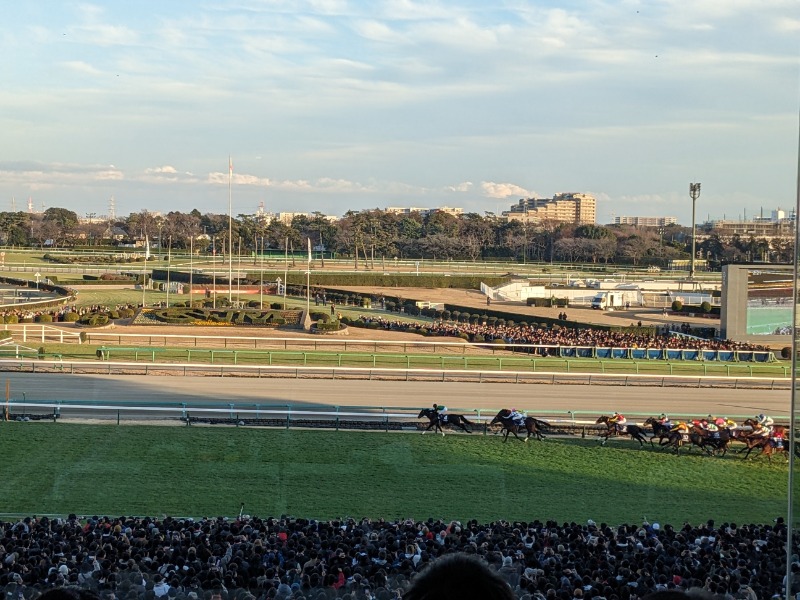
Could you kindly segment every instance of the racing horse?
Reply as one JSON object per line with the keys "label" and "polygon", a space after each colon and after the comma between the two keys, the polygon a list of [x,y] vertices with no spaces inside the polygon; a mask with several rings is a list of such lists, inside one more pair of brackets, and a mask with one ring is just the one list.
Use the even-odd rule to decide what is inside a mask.
{"label": "racing horse", "polygon": [[703,440],[699,435],[693,432],[689,431],[670,430],[668,439],[664,447],[672,447],[676,455],[678,455],[681,447],[687,444],[691,444],[691,447],[696,446],[701,447]]}
{"label": "racing horse", "polygon": [[467,433],[473,433],[466,425],[475,425],[462,415],[453,413],[440,414],[432,408],[424,408],[419,413],[418,418],[429,418],[429,425],[423,430],[423,434],[429,431],[433,428],[435,432],[439,432],[443,437],[445,434],[441,425],[449,425],[454,427],[458,427]]}
{"label": "racing horse", "polygon": [[607,431],[599,433],[602,440],[601,445],[605,445],[608,439],[612,437],[628,435],[633,439],[639,442],[642,447],[647,440],[646,435],[646,431],[640,426],[633,424],[626,424],[623,432],[618,431],[615,423],[611,422],[611,417],[604,415],[599,417],[595,423],[607,425]]}
{"label": "racing horse", "polygon": [[[549,423],[529,416],[525,418],[523,424],[520,424],[511,418],[511,410],[507,409],[501,409],[488,425],[490,427],[496,424],[500,424],[504,432],[504,436],[503,443],[507,442],[508,437],[510,433],[514,435],[517,440],[527,442],[532,435],[541,442],[544,438],[542,428],[549,427]],[[528,432],[524,439],[517,434],[521,432]]]}
{"label": "racing horse", "polygon": [[[781,425],[772,425],[773,436],[786,438],[788,433],[788,429]],[[758,430],[761,426],[756,419],[750,418],[744,421],[743,426],[752,430]]]}
{"label": "racing horse", "polygon": [[746,448],[739,451],[747,450],[744,459],[748,458],[753,449],[760,449],[758,456],[766,455],[770,463],[772,454],[785,453],[786,460],[788,460],[789,445],[788,440],[783,439],[777,440],[767,436],[755,436],[751,435],[740,439],[745,442]]}
{"label": "racing horse", "polygon": [[659,445],[663,446],[670,443],[670,439],[671,429],[670,425],[665,424],[659,421],[659,419],[655,417],[650,417],[644,422],[644,426],[652,426],[653,437],[650,439],[651,447],[653,444],[653,440],[657,438],[659,439]]}
{"label": "racing horse", "polygon": [[709,431],[698,424],[693,424],[691,432],[690,440],[702,450],[711,456],[715,455],[724,456],[726,453],[733,436],[729,428],[721,428],[715,432]]}

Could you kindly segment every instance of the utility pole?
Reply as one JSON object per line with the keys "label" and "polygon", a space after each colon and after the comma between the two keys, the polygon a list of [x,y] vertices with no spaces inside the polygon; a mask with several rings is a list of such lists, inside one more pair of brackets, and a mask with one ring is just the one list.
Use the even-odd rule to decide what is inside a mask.
{"label": "utility pole", "polygon": [[700,195],[701,187],[701,183],[690,183],[689,189],[689,193],[692,200],[692,238],[690,264],[689,278],[693,280],[695,276],[696,241],[696,203],[697,199]]}

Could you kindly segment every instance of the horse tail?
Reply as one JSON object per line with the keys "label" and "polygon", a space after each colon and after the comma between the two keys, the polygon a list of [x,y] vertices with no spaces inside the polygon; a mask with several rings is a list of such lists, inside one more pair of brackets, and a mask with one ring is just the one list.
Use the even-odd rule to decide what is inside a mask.
{"label": "horse tail", "polygon": [[474,425],[474,423],[470,421],[465,417],[467,416],[462,415],[461,418],[463,421],[465,423],[469,425]]}
{"label": "horse tail", "polygon": [[547,422],[533,417],[533,421],[537,427],[546,428],[548,428],[552,426]]}

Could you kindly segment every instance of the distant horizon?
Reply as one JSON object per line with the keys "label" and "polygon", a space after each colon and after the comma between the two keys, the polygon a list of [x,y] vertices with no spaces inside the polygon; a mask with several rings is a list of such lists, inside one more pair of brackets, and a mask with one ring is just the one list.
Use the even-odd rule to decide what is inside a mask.
{"label": "distant horizon", "polygon": [[[341,218],[350,210],[357,212],[373,210],[385,211],[389,208],[417,208],[427,210],[442,208],[457,209],[464,207],[446,205],[432,206],[403,206],[398,203],[384,207],[378,207],[358,209],[347,209],[337,214],[319,212],[325,216]],[[29,213],[27,206],[21,211],[18,206],[17,211],[5,211],[0,208],[0,212],[20,212],[32,214],[41,214],[49,208],[66,208],[76,213],[79,219],[84,220],[91,218],[107,220],[110,215],[102,213],[90,213],[82,214],[64,206],[45,206],[43,211],[34,207],[33,213]],[[740,222],[755,222],[756,215],[751,215],[746,219],[726,217],[698,219],[696,225],[700,225],[717,221]],[[142,209],[128,212],[124,214],[116,213],[116,219],[123,219],[133,214],[140,213],[145,210],[150,213],[164,215],[176,209],[154,210]],[[278,215],[282,213],[300,213],[312,216],[316,210],[291,210],[269,211],[265,206],[263,214]],[[627,214],[625,215],[614,215],[614,217],[663,218],[670,218],[676,216],[668,214]],[[224,212],[218,211],[198,210],[203,214],[227,215],[227,205]],[[594,223],[599,226],[617,225],[612,220],[602,223],[599,219]],[[235,212],[231,217],[235,218],[239,215],[256,215],[258,210],[251,213]],[[483,217],[485,213],[494,211],[485,211],[470,213],[464,209],[463,214],[478,214]],[[679,222],[673,224],[682,227],[691,227],[691,222],[683,223]],[[787,211],[784,219],[791,219],[795,210]],[[189,213],[196,209],[191,209],[175,212]],[[637,225],[623,223],[618,225],[636,227]],[[770,215],[773,210],[784,210],[779,208],[769,210]],[[654,227],[656,226],[639,225],[639,227]],[[499,218],[503,216],[499,213],[495,213]]]}
{"label": "distant horizon", "polygon": [[696,208],[699,221],[796,205],[799,19],[794,0],[725,3],[715,0],[651,3],[634,0],[562,3],[551,0],[525,0],[498,6],[472,0],[369,2],[362,0],[244,0],[240,3],[142,0],[136,3],[77,3],[17,3],[7,6],[0,27],[0,46],[5,56],[0,111],[4,142],[0,151],[0,206],[12,204],[67,208],[79,214],[106,214],[113,195],[118,216],[146,210],[226,213],[230,155],[233,162],[233,214],[254,214],[262,201],[269,212],[323,212],[327,214],[385,206],[458,206],[468,213],[501,212],[519,199],[579,190],[597,197],[597,224],[611,223],[616,215],[666,215],[691,222],[690,182],[703,182]]}

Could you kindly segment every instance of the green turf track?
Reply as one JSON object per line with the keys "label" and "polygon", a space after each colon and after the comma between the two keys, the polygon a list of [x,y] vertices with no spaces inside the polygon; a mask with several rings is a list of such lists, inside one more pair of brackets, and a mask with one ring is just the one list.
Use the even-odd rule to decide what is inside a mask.
{"label": "green turf track", "polygon": [[[361,352],[262,350],[207,348],[182,348],[158,346],[145,346],[134,348],[107,346],[109,360],[146,362],[227,364],[251,365],[377,368],[402,368],[490,371],[628,374],[661,375],[782,378],[788,377],[790,366],[786,363],[725,363],[694,361],[675,361],[616,359],[612,360],[545,358],[534,358],[506,353],[499,355],[406,354],[381,352],[369,353]],[[65,360],[95,360],[99,345],[45,344],[43,348],[48,356],[57,355]]]}
{"label": "green turf track", "polygon": [[594,520],[621,523],[649,518],[671,523],[702,522],[709,518],[764,523],[785,512],[787,466],[784,459],[744,461],[739,457],[673,456],[616,440],[601,448],[595,439],[551,439],[541,442],[503,444],[499,437],[456,435],[441,436],[404,433],[366,433],[211,427],[127,426],[0,422],[0,482],[0,514],[120,514],[194,516],[235,515],[244,501],[246,513],[264,516],[286,514],[314,518],[349,516],[439,518]]}

